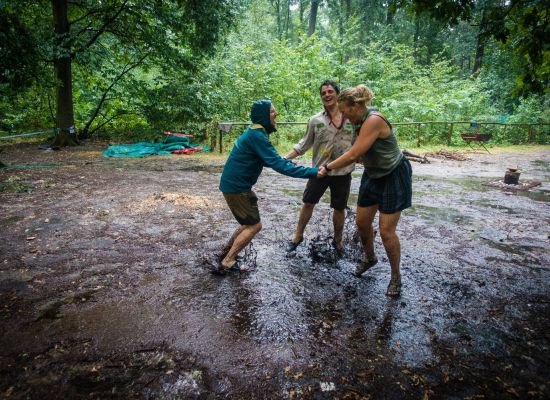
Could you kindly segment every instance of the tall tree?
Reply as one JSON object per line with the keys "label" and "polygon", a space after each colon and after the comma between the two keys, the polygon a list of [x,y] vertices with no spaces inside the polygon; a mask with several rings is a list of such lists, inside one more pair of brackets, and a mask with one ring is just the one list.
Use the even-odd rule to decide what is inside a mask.
{"label": "tall tree", "polygon": [[71,41],[69,27],[68,14],[68,4],[67,0],[52,0],[53,16],[55,36],[56,54],[54,60],[56,83],[56,96],[57,100],[56,115],[56,127],[57,133],[53,145],[58,146],[78,144],[74,122],[73,95],[72,88]]}
{"label": "tall tree", "polygon": [[[125,67],[140,60],[144,69],[191,68],[204,56],[212,53],[222,36],[231,26],[240,8],[241,0],[165,0],[161,2],[153,2],[146,0],[82,0],[75,2],[64,0],[43,0],[37,1],[23,0],[13,5],[0,4],[0,10],[14,9],[22,15],[22,20],[36,31],[35,47],[44,51],[44,59],[49,58],[55,68],[57,95],[57,114],[55,121],[60,134],[56,137],[55,145],[68,145],[76,142],[67,132],[75,125],[72,96],[75,85],[73,72],[75,64],[90,71],[99,68],[105,77],[123,82],[119,72],[131,73],[134,69]],[[48,35],[44,25],[48,22],[43,16],[49,14],[55,35]],[[105,84],[103,91],[110,86],[110,82]],[[47,49],[53,49],[48,57]],[[105,98],[99,96],[101,100],[105,105]],[[46,11],[48,2],[50,11]],[[31,10],[37,15],[30,15]],[[100,113],[92,112],[94,116]]]}
{"label": "tall tree", "polygon": [[501,43],[511,46],[513,50],[524,63],[518,72],[518,82],[516,90],[518,94],[526,95],[530,93],[543,93],[550,76],[550,72],[547,67],[550,57],[550,51],[548,45],[550,18],[550,0],[518,0],[500,1],[482,0],[478,1],[470,0],[401,0],[402,6],[407,7],[416,13],[426,12],[436,19],[455,26],[461,19],[470,21],[475,13],[477,6],[481,6],[482,14],[474,71],[478,70],[482,62],[486,38],[491,37]]}
{"label": "tall tree", "polygon": [[310,11],[309,21],[308,32],[308,36],[310,36],[314,34],[316,29],[318,11],[320,3],[320,0],[311,0]]}
{"label": "tall tree", "polygon": [[476,43],[476,51],[474,59],[474,64],[471,72],[475,75],[479,74],[481,67],[483,63],[483,59],[485,50],[485,46],[487,41],[488,23],[488,7],[490,7],[490,1],[481,1],[481,16],[478,31]]}
{"label": "tall tree", "polygon": [[0,94],[4,95],[23,90],[30,86],[36,77],[37,71],[37,51],[33,36],[30,30],[20,19],[19,15],[11,10],[0,8]]}

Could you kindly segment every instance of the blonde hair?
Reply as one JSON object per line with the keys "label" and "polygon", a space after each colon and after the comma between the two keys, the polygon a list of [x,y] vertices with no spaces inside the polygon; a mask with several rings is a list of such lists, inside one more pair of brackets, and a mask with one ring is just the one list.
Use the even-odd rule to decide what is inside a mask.
{"label": "blonde hair", "polygon": [[371,101],[374,96],[372,90],[366,86],[362,84],[352,87],[343,90],[338,96],[337,103],[344,103],[348,106],[351,106],[355,104],[358,104],[362,106],[367,106],[371,104]]}

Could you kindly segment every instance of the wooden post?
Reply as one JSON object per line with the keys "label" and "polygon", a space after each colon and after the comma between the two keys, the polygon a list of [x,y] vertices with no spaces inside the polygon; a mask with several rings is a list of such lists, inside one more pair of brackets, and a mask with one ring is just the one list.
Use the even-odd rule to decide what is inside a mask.
{"label": "wooden post", "polygon": [[449,128],[447,142],[447,146],[450,146],[452,141],[453,128],[453,124],[451,121]]}
{"label": "wooden post", "polygon": [[421,140],[422,132],[421,123],[418,124],[417,135],[417,146],[418,148],[421,147]]}
{"label": "wooden post", "polygon": [[223,149],[222,140],[223,133],[222,129],[219,129],[219,153],[221,154],[223,153]]}

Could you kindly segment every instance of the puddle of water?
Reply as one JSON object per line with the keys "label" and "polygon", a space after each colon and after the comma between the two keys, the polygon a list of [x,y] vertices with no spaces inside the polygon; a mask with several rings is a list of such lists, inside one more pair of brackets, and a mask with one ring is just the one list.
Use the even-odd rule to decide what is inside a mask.
{"label": "puddle of water", "polygon": [[460,225],[471,225],[474,220],[472,217],[464,215],[463,213],[458,210],[449,208],[434,207],[417,204],[418,205],[413,205],[408,213],[431,223],[440,223],[442,224],[450,222]]}
{"label": "puddle of water", "polygon": [[5,225],[9,225],[16,224],[20,221],[24,220],[25,218],[24,216],[20,216],[17,215],[1,219],[0,222],[0,226]]}
{"label": "puddle of water", "polygon": [[[527,244],[519,244],[503,243],[503,241],[497,241],[489,240],[488,245],[493,248],[497,249],[505,253],[518,255],[523,256],[528,256],[537,250],[542,249],[539,247]],[[533,264],[534,261],[531,257],[529,260],[529,264]]]}
{"label": "puddle of water", "polygon": [[478,201],[474,204],[479,205],[488,208],[500,211],[503,211],[508,214],[517,214],[517,211],[510,207],[503,206],[503,205],[491,200],[486,199],[482,199]]}
{"label": "puddle of water", "polygon": [[534,190],[530,190],[526,191],[518,191],[515,193],[519,196],[525,197],[535,201],[546,202],[550,202],[550,191]]}
{"label": "puddle of water", "polygon": [[547,173],[550,173],[550,163],[544,160],[533,160],[532,162],[531,160],[531,165]]}

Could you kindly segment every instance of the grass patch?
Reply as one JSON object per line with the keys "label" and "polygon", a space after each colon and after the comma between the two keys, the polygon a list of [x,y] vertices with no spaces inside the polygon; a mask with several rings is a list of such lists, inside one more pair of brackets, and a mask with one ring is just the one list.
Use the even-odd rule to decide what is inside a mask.
{"label": "grass patch", "polygon": [[9,177],[6,181],[0,183],[0,193],[30,193],[32,190],[32,186],[24,181],[18,176],[13,175]]}

